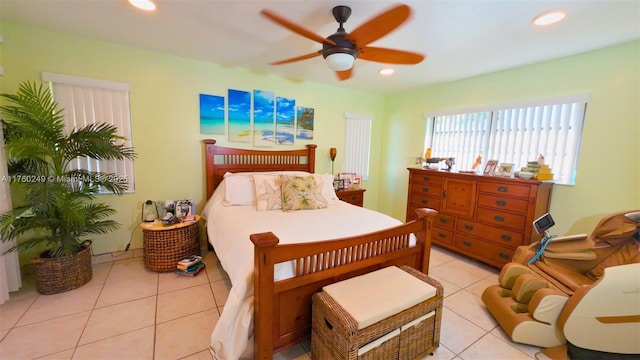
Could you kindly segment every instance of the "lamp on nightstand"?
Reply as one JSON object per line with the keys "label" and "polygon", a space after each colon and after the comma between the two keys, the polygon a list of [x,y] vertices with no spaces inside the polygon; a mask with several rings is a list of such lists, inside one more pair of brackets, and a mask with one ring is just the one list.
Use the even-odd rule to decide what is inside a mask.
{"label": "lamp on nightstand", "polygon": [[332,175],[334,175],[334,162],[337,155],[337,149],[332,147],[331,149],[330,147],[330,153],[329,151],[330,158],[332,162]]}

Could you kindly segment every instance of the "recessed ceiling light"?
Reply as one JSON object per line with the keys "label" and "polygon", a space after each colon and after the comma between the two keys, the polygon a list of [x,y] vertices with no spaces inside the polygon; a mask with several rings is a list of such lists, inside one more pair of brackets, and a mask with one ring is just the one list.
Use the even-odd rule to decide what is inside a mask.
{"label": "recessed ceiling light", "polygon": [[393,74],[394,73],[394,69],[390,68],[383,68],[385,69],[381,69],[379,72],[380,75],[388,76]]}
{"label": "recessed ceiling light", "polygon": [[554,24],[563,20],[566,16],[566,12],[561,10],[552,10],[554,11],[549,11],[539,15],[534,18],[533,23],[537,26],[546,26]]}
{"label": "recessed ceiling light", "polygon": [[142,10],[148,11],[152,11],[156,9],[156,5],[150,0],[128,0],[131,5]]}

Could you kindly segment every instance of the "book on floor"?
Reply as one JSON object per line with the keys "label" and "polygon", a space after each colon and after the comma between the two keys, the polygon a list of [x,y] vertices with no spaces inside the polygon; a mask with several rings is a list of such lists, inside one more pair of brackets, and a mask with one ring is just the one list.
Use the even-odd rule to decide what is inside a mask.
{"label": "book on floor", "polygon": [[202,257],[197,255],[193,255],[188,258],[183,259],[178,262],[176,268],[182,270],[186,270],[190,267],[202,261]]}
{"label": "book on floor", "polygon": [[201,261],[184,270],[178,269],[174,270],[174,273],[178,275],[187,276],[194,276],[196,275],[205,268],[205,264]]}

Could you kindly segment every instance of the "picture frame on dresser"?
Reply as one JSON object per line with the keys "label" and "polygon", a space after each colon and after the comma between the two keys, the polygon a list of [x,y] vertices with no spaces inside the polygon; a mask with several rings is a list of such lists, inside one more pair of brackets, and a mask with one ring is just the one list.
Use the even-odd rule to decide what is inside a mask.
{"label": "picture frame on dresser", "polygon": [[485,175],[493,175],[498,164],[498,160],[488,160],[485,166],[483,173]]}
{"label": "picture frame on dresser", "polygon": [[498,170],[496,173],[496,175],[504,177],[511,177],[515,166],[513,163],[500,163]]}
{"label": "picture frame on dresser", "polygon": [[335,191],[344,189],[344,179],[339,179],[337,178],[333,180],[333,186]]}

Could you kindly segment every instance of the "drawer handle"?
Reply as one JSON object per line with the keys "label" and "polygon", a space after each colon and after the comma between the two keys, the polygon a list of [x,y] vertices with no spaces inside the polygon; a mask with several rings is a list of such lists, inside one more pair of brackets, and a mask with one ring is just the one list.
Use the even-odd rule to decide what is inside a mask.
{"label": "drawer handle", "polygon": [[445,238],[447,237],[445,233],[440,232],[439,234],[438,232],[438,236],[441,238]]}
{"label": "drawer handle", "polygon": [[429,188],[427,187],[423,187],[422,190],[424,192],[429,192]]}
{"label": "drawer handle", "polygon": [[506,201],[502,200],[497,200],[496,203],[496,205],[501,206],[506,206]]}
{"label": "drawer handle", "polygon": [[428,202],[428,200],[424,199],[423,200],[422,198],[421,203],[426,205]]}
{"label": "drawer handle", "polygon": [[497,222],[502,222],[504,221],[504,217],[496,215],[495,217],[494,215],[494,220],[499,221]]}
{"label": "drawer handle", "polygon": [[505,253],[501,252],[500,251],[499,255],[501,258],[506,259],[510,259],[509,255]]}
{"label": "drawer handle", "polygon": [[508,191],[508,187],[504,186],[500,186],[496,189],[500,192],[506,192]]}
{"label": "drawer handle", "polygon": [[428,176],[424,176],[423,179],[423,181],[428,181],[426,182],[430,181],[430,177]]}
{"label": "drawer handle", "polygon": [[512,237],[506,234],[502,234],[501,237],[502,240],[507,241],[511,241],[512,239]]}
{"label": "drawer handle", "polygon": [[470,247],[472,244],[471,242],[465,240],[464,242],[463,240],[463,245]]}
{"label": "drawer handle", "polygon": [[472,225],[466,224],[465,223],[464,228],[468,230],[473,230],[474,227]]}
{"label": "drawer handle", "polygon": [[357,196],[353,196],[352,195],[351,200],[356,200],[357,198]]}
{"label": "drawer handle", "polygon": [[449,220],[445,218],[441,218],[438,220],[442,223],[445,223],[445,225],[448,221]]}

